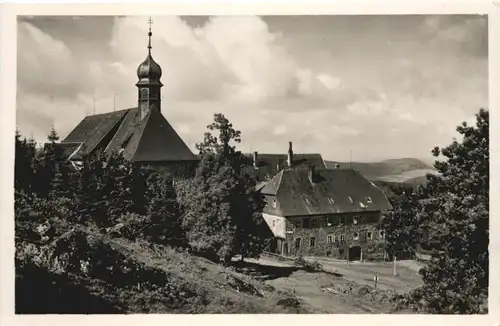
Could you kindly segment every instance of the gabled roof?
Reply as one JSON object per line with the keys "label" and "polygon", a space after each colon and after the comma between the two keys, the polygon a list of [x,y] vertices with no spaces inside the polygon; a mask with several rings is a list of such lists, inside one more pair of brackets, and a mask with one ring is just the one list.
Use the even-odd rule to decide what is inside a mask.
{"label": "gabled roof", "polygon": [[[257,153],[257,171],[252,167],[247,167],[244,171],[254,176],[257,180],[262,181],[267,180],[275,176],[279,171],[287,166],[287,154],[275,154]],[[292,162],[293,166],[301,165],[306,167],[313,166],[318,169],[323,168],[327,168],[321,154],[311,153],[303,153],[301,154],[293,154],[293,158]],[[247,158],[249,162],[253,162],[253,154],[243,154]]]}
{"label": "gabled roof", "polygon": [[109,132],[122,121],[123,117],[128,113],[128,109],[107,113],[90,116],[85,117],[65,139],[60,143],[84,143],[79,152],[80,155],[86,155],[91,153],[96,148]]}
{"label": "gabled roof", "polygon": [[271,213],[286,217],[291,216],[327,214],[386,210],[392,208],[383,191],[356,171],[348,169],[315,169],[312,182],[310,178],[310,170],[292,168],[281,171],[262,188],[261,192],[267,195],[276,196],[277,202],[276,208],[266,206],[265,210]]}
{"label": "gabled roof", "polygon": [[135,162],[152,162],[175,161],[197,161],[198,157],[194,155],[168,122],[158,110],[152,108],[145,118],[140,120],[140,113],[138,108],[132,108],[129,112],[121,124],[112,140],[106,148],[104,152],[109,153],[114,150],[122,153],[125,159]]}
{"label": "gabled roof", "polygon": [[[79,142],[72,142],[70,143],[55,143],[54,145],[61,150],[63,157],[68,158],[83,144]],[[52,145],[51,143],[48,143],[44,144],[45,149],[46,148]]]}
{"label": "gabled roof", "polygon": [[134,156],[133,161],[144,162],[171,161],[197,161],[199,160],[198,156],[194,155],[188,147],[173,128],[159,111],[160,110],[151,110],[149,114],[145,119],[146,121],[139,144]]}

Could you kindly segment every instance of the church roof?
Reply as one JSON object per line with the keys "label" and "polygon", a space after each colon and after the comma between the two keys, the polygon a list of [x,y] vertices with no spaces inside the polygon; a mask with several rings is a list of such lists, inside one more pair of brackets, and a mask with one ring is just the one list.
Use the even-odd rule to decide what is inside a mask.
{"label": "church roof", "polygon": [[141,121],[138,107],[115,112],[90,116],[81,121],[77,126],[60,144],[68,148],[68,153],[73,149],[77,149],[79,145],[83,143],[74,158],[82,157],[93,153],[96,149],[101,148],[108,154],[114,150],[122,153],[125,159],[135,162],[194,161],[200,160],[191,151],[169,123],[157,109],[152,109]]}
{"label": "church roof", "polygon": [[61,143],[85,143],[79,151],[80,155],[86,155],[93,152],[104,139],[112,130],[115,127],[122,121],[123,117],[127,114],[128,110],[122,110],[113,112],[89,116],[85,117]]}
{"label": "church roof", "polygon": [[349,169],[292,169],[281,171],[261,189],[261,193],[275,197],[277,201],[276,207],[266,206],[265,211],[269,213],[281,216],[299,216],[346,213],[353,212],[376,211],[391,209],[391,205],[383,191],[356,171]]}
{"label": "church roof", "polygon": [[191,151],[169,123],[158,110],[154,109],[150,110],[145,118],[140,120],[140,113],[137,107],[129,111],[112,140],[106,148],[106,153],[114,150],[119,151],[123,149],[122,153],[125,159],[135,162],[152,162],[175,161],[195,161],[200,160]]}

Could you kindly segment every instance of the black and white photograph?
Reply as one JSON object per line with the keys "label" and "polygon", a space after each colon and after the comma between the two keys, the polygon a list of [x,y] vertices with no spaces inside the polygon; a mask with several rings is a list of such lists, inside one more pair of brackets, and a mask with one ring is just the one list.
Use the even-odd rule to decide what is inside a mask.
{"label": "black and white photograph", "polygon": [[489,61],[489,18],[487,14],[267,15],[189,15],[80,15],[76,9],[73,15],[17,15],[15,136],[15,157],[13,163],[15,246],[15,314],[368,314],[467,315],[488,314],[490,226]]}

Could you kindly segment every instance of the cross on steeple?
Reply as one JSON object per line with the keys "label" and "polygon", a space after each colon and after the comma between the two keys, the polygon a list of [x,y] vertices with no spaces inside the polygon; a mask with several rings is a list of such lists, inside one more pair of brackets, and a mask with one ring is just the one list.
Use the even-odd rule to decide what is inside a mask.
{"label": "cross on steeple", "polygon": [[149,17],[148,21],[149,27],[150,32],[151,30],[151,26],[153,23],[154,21],[150,18],[152,17]]}
{"label": "cross on steeple", "polygon": [[151,38],[152,34],[151,29],[151,25],[152,25],[154,21],[153,21],[150,16],[148,20],[149,28],[148,36],[149,38],[148,47],[149,51],[150,51],[152,47],[151,44]]}

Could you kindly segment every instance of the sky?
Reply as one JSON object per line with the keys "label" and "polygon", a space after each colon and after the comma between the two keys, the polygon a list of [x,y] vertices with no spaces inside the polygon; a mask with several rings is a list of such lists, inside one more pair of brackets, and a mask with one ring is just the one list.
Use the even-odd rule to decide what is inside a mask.
{"label": "sky", "polygon": [[[429,160],[433,146],[447,146],[457,135],[455,127],[465,121],[472,122],[479,108],[488,108],[488,17],[471,15],[437,16],[413,15],[409,16],[228,16],[206,17],[152,16],[152,54],[163,70],[162,113],[193,151],[195,142],[200,142],[215,113],[223,113],[243,135],[239,149],[246,152],[286,153],[289,141],[293,142],[294,152],[320,153],[328,160],[378,161],[391,158],[414,157]],[[26,16],[18,18],[17,95],[16,125],[22,134],[42,142],[53,125],[63,139],[86,115],[103,113],[137,106],[136,68],[147,56],[148,17],[82,16]]]}

